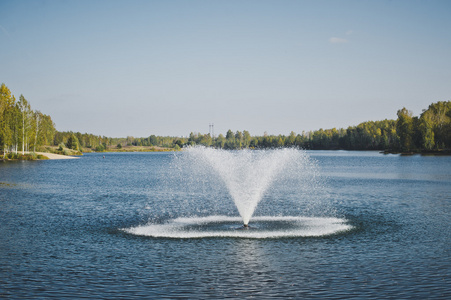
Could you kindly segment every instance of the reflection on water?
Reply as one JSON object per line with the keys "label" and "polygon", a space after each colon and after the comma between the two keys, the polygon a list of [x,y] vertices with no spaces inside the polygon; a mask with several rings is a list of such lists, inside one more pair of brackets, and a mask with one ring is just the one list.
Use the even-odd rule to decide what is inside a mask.
{"label": "reflection on water", "polygon": [[[273,270],[267,257],[259,243],[254,240],[244,239],[238,241],[232,245],[231,250],[234,252],[227,256],[225,263],[226,270],[232,270],[235,282],[232,282],[234,297],[242,298],[247,296],[256,295],[266,296],[261,293],[271,287],[275,282],[273,275]],[[253,280],[253,278],[259,278],[259,281]]]}

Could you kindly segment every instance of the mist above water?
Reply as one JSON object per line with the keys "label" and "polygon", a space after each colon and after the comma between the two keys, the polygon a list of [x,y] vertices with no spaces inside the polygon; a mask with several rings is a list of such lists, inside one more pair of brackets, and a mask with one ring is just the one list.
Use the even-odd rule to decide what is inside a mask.
{"label": "mist above water", "polygon": [[[292,148],[286,149],[254,150],[224,150],[202,147],[191,147],[175,155],[172,165],[179,177],[170,179],[174,187],[178,183],[177,189],[188,195],[195,195],[203,200],[195,205],[196,199],[190,199],[183,208],[187,211],[191,211],[195,207],[203,207],[195,216],[220,215],[241,216],[244,223],[252,222],[252,218],[254,214],[261,216],[300,215],[309,216],[329,216],[334,215],[328,200],[328,194],[324,188],[324,180],[321,176],[316,160],[311,158],[306,151]],[[187,216],[186,214],[173,217]]]}
{"label": "mist above water", "polygon": [[292,180],[305,174],[305,164],[312,164],[304,152],[294,149],[263,150],[253,151],[249,150],[233,151],[220,150],[211,148],[199,147],[194,147],[186,149],[188,159],[207,168],[211,168],[211,171],[216,172],[224,183],[245,225],[248,225],[255,210],[265,194],[275,180],[285,177]]}
{"label": "mist above water", "polygon": [[[298,149],[247,150],[230,151],[204,147],[190,147],[174,154],[165,181],[166,189],[172,191],[159,206],[149,206],[148,210],[153,212],[152,219],[145,225],[124,229],[128,233],[145,236],[186,238],[191,237],[239,237],[243,236],[257,238],[327,235],[349,229],[345,219],[336,218],[332,211],[320,178],[316,161],[308,156],[306,152]],[[251,230],[233,232],[243,225]]]}

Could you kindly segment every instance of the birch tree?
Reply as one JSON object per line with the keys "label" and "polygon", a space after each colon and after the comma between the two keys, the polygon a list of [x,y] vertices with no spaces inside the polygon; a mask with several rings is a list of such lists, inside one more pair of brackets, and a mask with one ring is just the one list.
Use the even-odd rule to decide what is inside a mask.
{"label": "birch tree", "polygon": [[24,155],[26,149],[28,152],[28,147],[31,128],[32,114],[31,108],[29,103],[22,94],[19,99],[19,101],[17,105],[20,112],[21,124],[21,130],[22,136],[21,140],[22,148],[22,155]]}

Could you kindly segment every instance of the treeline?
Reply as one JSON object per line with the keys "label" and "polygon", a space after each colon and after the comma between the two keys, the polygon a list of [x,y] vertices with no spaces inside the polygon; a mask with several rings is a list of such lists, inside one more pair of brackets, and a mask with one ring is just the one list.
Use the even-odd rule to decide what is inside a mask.
{"label": "treeline", "polygon": [[56,132],[54,124],[50,116],[44,114],[37,110],[32,110],[30,104],[21,94],[18,102],[4,83],[0,87],[0,152],[2,152],[4,158],[9,154],[18,154],[18,152],[33,151],[34,153],[39,146],[46,145],[53,143],[54,134]]}
{"label": "treeline", "polygon": [[403,151],[418,150],[424,151],[451,150],[451,101],[441,101],[430,105],[427,110],[424,110],[420,117],[416,117],[412,116],[412,112],[404,108],[397,112],[398,117],[397,122],[397,131],[400,141],[400,147]]}
{"label": "treeline", "polygon": [[131,136],[124,138],[114,138],[103,136],[99,136],[86,133],[75,132],[68,131],[70,132],[56,132],[54,138],[53,144],[62,147],[66,147],[73,150],[84,151],[90,150],[99,152],[111,150],[113,148],[120,149],[127,146],[159,147],[166,148],[173,148],[177,150],[186,145],[188,140],[187,138],[158,136],[152,135],[146,138],[135,138]]}
{"label": "treeline", "polygon": [[78,132],[59,132],[55,130],[55,126],[50,117],[38,111],[33,111],[28,101],[21,95],[18,102],[4,83],[0,88],[0,151],[4,156],[8,153],[18,153],[18,151],[35,151],[41,146],[59,146],[59,152],[66,148],[78,151],[107,151],[113,148],[121,149],[122,147],[133,146],[171,148],[178,150],[185,146],[200,145],[225,149],[261,149],[287,147],[295,147],[314,150],[383,150],[391,152],[425,152],[444,151],[449,152],[451,148],[451,101],[442,101],[433,103],[418,116],[413,116],[412,112],[405,108],[398,110],[396,120],[370,121],[343,129],[322,129],[297,134],[292,132],[288,135],[275,135],[251,136],[247,130],[233,132],[229,129],[225,136],[221,134],[214,138],[210,134],[192,133],[187,137],[168,137],[152,135],[142,138],[136,138],[129,136],[125,138],[114,138]]}
{"label": "treeline", "polygon": [[394,148],[399,140],[396,133],[396,121],[392,120],[383,120],[385,121],[365,122],[347,129],[320,129],[316,131],[303,132],[299,134],[292,132],[288,135],[275,135],[251,136],[248,131],[238,132],[233,133],[230,129],[224,137],[221,133],[217,138],[212,139],[209,134],[204,135],[200,134],[191,134],[188,140],[188,145],[202,145],[225,149],[241,149],[245,148],[258,149],[289,147],[295,147],[312,150],[336,150],[340,149],[349,150],[377,150]]}
{"label": "treeline", "polygon": [[404,108],[397,112],[398,118],[394,120],[372,121],[364,122],[356,126],[351,126],[346,129],[320,129],[315,131],[303,132],[299,134],[292,132],[288,135],[273,135],[253,136],[246,130],[233,132],[229,129],[225,136],[221,134],[214,138],[210,134],[192,133],[187,137],[165,137],[152,135],[144,138],[135,138],[130,136],[125,138],[110,138],[102,136],[69,132],[55,132],[54,145],[63,144],[72,149],[90,149],[94,151],[103,151],[113,148],[121,148],[127,146],[154,146],[170,148],[177,150],[186,146],[200,145],[224,149],[261,149],[287,147],[296,147],[313,150],[376,150],[394,152],[420,152],[449,151],[451,147],[451,101],[432,103],[419,117],[414,117],[411,111]]}
{"label": "treeline", "polygon": [[54,136],[52,144],[55,146],[59,146],[60,149],[67,147],[68,148],[77,151],[85,151],[89,149],[93,151],[103,151],[109,146],[113,144],[114,139],[104,136],[99,136],[91,134],[85,133],[83,134],[79,132],[75,133],[71,131],[67,132],[63,132],[57,131]]}
{"label": "treeline", "polygon": [[382,150],[392,152],[425,152],[444,151],[449,152],[451,148],[451,101],[441,101],[433,104],[426,108],[419,117],[413,116],[412,112],[404,108],[397,111],[397,120],[370,121],[362,123],[356,126],[351,126],[346,129],[320,129],[315,131],[303,132],[299,134],[292,132],[288,136],[280,135],[251,136],[247,130],[234,132],[229,130],[224,137],[221,133],[218,137],[213,138],[208,134],[191,133],[187,145],[201,145],[227,149],[240,149],[247,148],[258,149],[288,147],[298,147],[313,150]]}

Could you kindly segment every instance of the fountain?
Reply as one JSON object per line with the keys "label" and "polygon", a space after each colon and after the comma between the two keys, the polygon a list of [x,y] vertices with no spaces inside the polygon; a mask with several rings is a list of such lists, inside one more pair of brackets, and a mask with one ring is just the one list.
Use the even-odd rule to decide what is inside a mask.
{"label": "fountain", "polygon": [[225,184],[242,218],[244,228],[248,228],[250,220],[257,206],[265,193],[282,170],[286,169],[288,164],[293,162],[294,157],[305,159],[305,156],[298,156],[302,153],[293,149],[284,149],[268,151],[253,151],[249,150],[233,151],[218,150],[213,148],[196,147],[187,149],[189,154],[195,158],[196,162],[209,165],[218,174]]}
{"label": "fountain", "polygon": [[[128,233],[139,235],[158,237],[187,238],[210,237],[215,236],[256,238],[306,236],[320,236],[351,229],[344,219],[324,216],[326,211],[322,209],[319,217],[304,216],[309,210],[320,202],[316,198],[322,193],[317,179],[318,171],[315,162],[303,151],[296,149],[248,150],[230,151],[204,147],[191,147],[175,155],[173,161],[174,173],[181,174],[178,180],[174,180],[180,200],[169,199],[172,203],[169,207],[177,207],[181,212],[177,213],[178,217],[167,220],[162,224],[153,222],[145,225],[124,229]],[[241,217],[223,215],[226,210],[230,214],[230,206],[227,198],[231,198]],[[262,200],[265,200],[265,205],[259,209],[259,216],[253,217],[254,213]],[[192,192],[203,202],[196,202],[196,197],[188,198]],[[198,212],[204,217],[192,212],[194,207],[198,207]],[[235,224],[240,220],[242,224],[238,231]]]}

